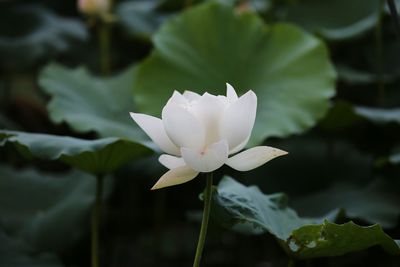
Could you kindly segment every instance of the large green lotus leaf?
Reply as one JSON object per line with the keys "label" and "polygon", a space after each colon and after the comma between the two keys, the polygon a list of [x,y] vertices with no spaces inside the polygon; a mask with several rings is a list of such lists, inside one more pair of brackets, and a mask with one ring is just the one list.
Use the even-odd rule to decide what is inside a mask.
{"label": "large green lotus leaf", "polygon": [[[228,177],[223,178],[214,192],[213,199],[213,205],[214,215],[224,224],[237,231],[252,234],[260,234],[268,232],[277,238],[280,244],[289,255],[300,259],[328,256],[336,256],[368,248],[372,246],[379,245],[391,254],[399,254],[400,250],[396,242],[384,233],[379,225],[364,227],[349,223],[341,225],[334,224],[319,218],[300,218],[295,211],[287,206],[287,199],[284,194],[265,195],[255,186],[245,186]],[[337,213],[333,212],[326,218],[332,220]]]}
{"label": "large green lotus leaf", "polygon": [[[96,178],[80,171],[74,170],[64,174],[44,173],[31,169],[14,170],[8,167],[0,166],[0,223],[8,233],[11,233],[25,241],[36,251],[61,251],[80,239],[86,232],[88,228],[90,209],[94,201],[96,182]],[[110,193],[111,186],[111,180],[107,178],[106,188],[104,196]]]}
{"label": "large green lotus leaf", "polygon": [[304,32],[293,25],[281,24],[266,26],[256,14],[250,12],[236,13],[231,7],[213,3],[207,3],[188,10],[166,22],[154,36],[154,52],[139,65],[134,85],[135,99],[141,112],[159,115],[162,108],[174,90],[190,90],[202,93],[206,91],[215,94],[225,94],[225,83],[230,82],[241,95],[251,88],[258,96],[258,113],[250,144],[261,143],[266,137],[277,136],[281,137],[302,132],[311,127],[323,116],[328,108],[329,98],[334,95],[335,72],[330,62],[325,45],[318,39]]}
{"label": "large green lotus leaf", "polygon": [[84,68],[71,69],[55,64],[50,64],[45,67],[40,74],[39,83],[45,92],[51,95],[51,100],[48,105],[48,109],[51,119],[56,123],[66,122],[70,127],[79,132],[85,132],[94,131],[103,137],[120,137],[135,140],[144,140],[144,134],[132,120],[129,115],[129,111],[135,111],[135,107],[132,99],[131,90],[134,77],[134,67],[130,68],[116,77],[108,78],[98,78],[93,76]]}
{"label": "large green lotus leaf", "polygon": [[37,158],[47,160],[60,160],[72,166],[90,173],[97,174],[105,174],[113,171],[132,160],[151,153],[150,149],[141,144],[126,140],[112,137],[94,140],[87,140],[64,136],[60,136],[12,131],[3,131],[0,131],[0,145],[11,143],[17,146],[20,151],[25,154]]}
{"label": "large green lotus leaf", "polygon": [[379,8],[379,1],[373,0],[354,0],[350,1],[344,0],[326,0],[322,1],[316,0],[301,0],[299,1],[294,1],[286,7],[285,14],[285,19],[291,22],[298,24],[311,31],[320,34],[324,37],[330,39],[344,39],[353,37],[359,35],[372,28],[377,23]]}
{"label": "large green lotus leaf", "polygon": [[361,219],[370,223],[378,223],[385,228],[392,228],[397,225],[400,212],[399,206],[400,204],[400,198],[397,192],[393,191],[389,186],[381,181],[377,180],[363,186],[357,184],[345,183],[336,184],[328,189],[301,197],[297,197],[293,202],[293,207],[303,215],[310,216],[321,216],[331,210],[339,208],[344,209],[347,217]]}
{"label": "large green lotus leaf", "polygon": [[0,228],[0,266],[4,266],[33,267],[59,267],[63,266],[61,262],[55,254],[47,253],[32,253],[32,248],[25,241],[20,239],[17,237],[12,237],[6,234],[7,233]]}
{"label": "large green lotus leaf", "polygon": [[72,41],[82,41],[86,39],[88,35],[85,25],[77,20],[59,17],[51,11],[41,6],[29,5],[10,5],[2,4],[0,15],[2,22],[0,26],[0,56],[2,60],[1,65],[12,68],[22,67],[20,65],[30,65],[41,59],[50,57],[58,53],[68,50],[71,46]]}

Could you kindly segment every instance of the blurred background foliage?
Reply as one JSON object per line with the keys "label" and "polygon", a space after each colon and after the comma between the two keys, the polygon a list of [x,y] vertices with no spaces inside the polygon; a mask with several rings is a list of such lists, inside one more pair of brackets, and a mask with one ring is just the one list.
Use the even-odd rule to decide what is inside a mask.
{"label": "blurred background foliage", "polygon": [[[157,161],[158,151],[130,119],[128,111],[158,114],[173,90],[188,90],[224,94],[225,82],[231,83],[241,94],[252,88],[258,96],[258,113],[250,145],[265,144],[281,148],[291,153],[251,172],[239,173],[224,166],[215,176],[222,181],[215,187],[212,219],[203,261],[203,266],[286,266],[294,262],[295,266],[399,266],[400,212],[400,33],[385,1],[367,0],[236,0],[205,1],[197,0],[114,0],[110,18],[104,21],[78,13],[76,1],[23,0],[2,0],[0,4],[0,213],[0,266],[90,266],[90,216],[95,194],[96,176],[105,176],[100,255],[102,266],[190,266],[194,253],[203,203],[198,199],[205,183],[201,177],[183,185],[153,192],[148,190],[165,170]],[[104,57],[109,66],[104,70]],[[104,41],[104,28],[108,35]],[[393,2],[400,8],[400,1]]]}

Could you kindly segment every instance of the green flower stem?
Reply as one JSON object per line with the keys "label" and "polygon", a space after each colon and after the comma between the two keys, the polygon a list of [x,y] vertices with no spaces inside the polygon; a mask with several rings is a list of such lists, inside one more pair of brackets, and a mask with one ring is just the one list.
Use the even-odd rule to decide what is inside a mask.
{"label": "green flower stem", "polygon": [[289,259],[288,263],[288,267],[295,267],[295,263],[294,259]]}
{"label": "green flower stem", "polygon": [[100,65],[101,71],[103,75],[107,75],[110,74],[111,69],[110,52],[110,33],[111,29],[109,24],[108,23],[104,21],[100,21],[98,25],[99,51],[100,49]]}
{"label": "green flower stem", "polygon": [[204,205],[203,214],[200,233],[199,236],[193,267],[199,267],[204,246],[207,232],[209,218],[211,207],[212,194],[213,174],[212,172],[206,174],[206,185],[204,193]]}
{"label": "green flower stem", "polygon": [[100,227],[101,209],[101,205],[103,193],[103,176],[99,175],[96,178],[96,192],[95,201],[92,212],[91,233],[91,247],[92,267],[99,267],[99,235]]}

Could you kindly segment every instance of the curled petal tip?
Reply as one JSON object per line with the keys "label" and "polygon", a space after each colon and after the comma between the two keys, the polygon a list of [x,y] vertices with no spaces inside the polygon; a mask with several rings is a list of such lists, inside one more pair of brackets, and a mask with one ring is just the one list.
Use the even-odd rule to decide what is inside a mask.
{"label": "curled petal tip", "polygon": [[271,152],[271,157],[274,158],[281,157],[279,156],[284,156],[290,153],[288,152],[280,149],[274,148],[272,148],[270,154]]}
{"label": "curled petal tip", "polygon": [[253,97],[257,98],[257,97],[254,91],[252,90],[248,90],[245,94],[245,95],[248,94],[252,96]]}
{"label": "curled petal tip", "polygon": [[153,191],[158,189],[158,186],[157,188],[156,184],[149,190]]}
{"label": "curled petal tip", "polygon": [[231,103],[236,101],[238,98],[237,94],[235,90],[231,84],[227,83],[226,84],[226,96]]}
{"label": "curled petal tip", "polygon": [[138,118],[140,115],[139,113],[131,112],[129,112],[129,114],[132,120],[138,124],[140,127],[139,121],[138,123]]}
{"label": "curled petal tip", "polygon": [[195,178],[198,174],[198,172],[194,170],[187,166],[183,166],[170,170],[163,175],[162,176],[155,184],[151,189],[152,190],[160,189],[162,188],[180,184],[187,182]]}
{"label": "curled petal tip", "polygon": [[283,150],[277,149],[276,148],[276,152],[277,156],[281,156],[289,154],[289,152]]}
{"label": "curled petal tip", "polygon": [[177,97],[181,98],[182,96],[182,92],[181,94],[178,90],[174,90],[173,95],[173,97]]}
{"label": "curled petal tip", "polygon": [[259,147],[254,147],[244,151],[228,159],[226,163],[229,166],[239,171],[248,171],[258,167],[275,158],[288,154],[287,152],[276,148],[265,146],[257,146]]}
{"label": "curled petal tip", "polygon": [[150,191],[151,190],[152,191],[160,189],[164,187],[166,187],[159,184],[161,183],[158,181],[151,187]]}
{"label": "curled petal tip", "polygon": [[131,112],[129,112],[130,117],[136,122],[137,116],[138,118],[139,113]]}

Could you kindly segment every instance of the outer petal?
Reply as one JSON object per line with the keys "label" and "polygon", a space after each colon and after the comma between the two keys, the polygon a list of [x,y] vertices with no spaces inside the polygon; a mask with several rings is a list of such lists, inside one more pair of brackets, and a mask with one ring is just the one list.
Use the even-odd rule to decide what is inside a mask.
{"label": "outer petal", "polygon": [[198,172],[194,170],[187,166],[183,166],[170,170],[163,175],[156,183],[151,189],[152,190],[159,189],[165,187],[171,186],[184,183],[189,181],[195,178],[198,174]]}
{"label": "outer petal", "polygon": [[245,147],[249,140],[250,138],[250,134],[242,143],[237,146],[233,148],[229,151],[229,154],[234,154],[240,151]]}
{"label": "outer petal", "polygon": [[254,92],[250,90],[227,108],[224,113],[220,128],[221,134],[221,138],[227,140],[229,145],[230,150],[234,149],[245,141],[250,135],[253,128],[256,115],[257,102],[257,98]]}
{"label": "outer petal", "polygon": [[173,143],[180,147],[187,147],[195,149],[202,148],[205,144],[205,130],[201,122],[184,106],[173,103],[168,103],[164,108],[162,112],[162,118],[167,135],[169,136]]}
{"label": "outer petal", "polygon": [[152,140],[160,149],[169,154],[176,155],[180,155],[180,151],[178,147],[174,144],[172,142],[166,133],[163,122],[158,118],[144,114],[130,112],[130,115],[132,118],[143,130]]}
{"label": "outer petal", "polygon": [[237,99],[238,101],[238,97],[234,88],[228,83],[226,83],[226,96],[228,100],[229,103],[232,103],[236,101]]}
{"label": "outer petal", "polygon": [[158,159],[161,164],[169,169],[173,169],[186,165],[183,159],[184,158],[172,156],[167,154],[163,154]]}
{"label": "outer petal", "polygon": [[244,151],[228,159],[225,163],[230,167],[239,171],[246,171],[254,169],[277,157],[288,154],[287,152],[276,148],[265,146],[257,146],[259,147],[254,147]]}
{"label": "outer petal", "polygon": [[222,140],[218,142],[211,145],[207,147],[203,150],[196,150],[188,148],[182,147],[181,150],[182,156],[186,164],[195,170],[199,172],[210,172],[215,170],[221,167],[225,163],[228,158],[228,145],[226,140]]}

